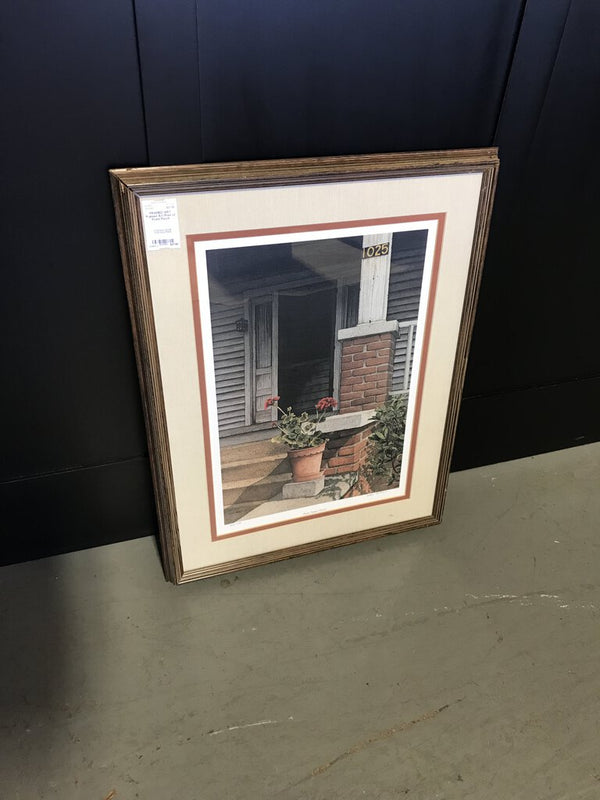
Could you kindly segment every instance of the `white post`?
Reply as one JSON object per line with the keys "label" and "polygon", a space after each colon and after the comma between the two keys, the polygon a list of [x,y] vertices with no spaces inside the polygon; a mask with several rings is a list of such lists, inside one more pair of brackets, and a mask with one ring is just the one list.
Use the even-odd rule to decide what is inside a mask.
{"label": "white post", "polygon": [[386,319],[388,298],[391,256],[392,240],[392,233],[382,234],[372,234],[363,236],[363,255],[361,263],[361,271],[358,316],[358,325],[367,324]]}

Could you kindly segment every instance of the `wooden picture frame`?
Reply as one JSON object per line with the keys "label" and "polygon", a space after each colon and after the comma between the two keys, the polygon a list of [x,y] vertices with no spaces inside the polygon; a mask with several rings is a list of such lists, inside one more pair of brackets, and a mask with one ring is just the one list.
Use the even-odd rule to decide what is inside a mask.
{"label": "wooden picture frame", "polygon": [[[146,423],[165,575],[178,583],[433,524],[441,519],[498,166],[495,148],[459,151],[334,157],[111,170],[112,187]],[[305,474],[290,474],[300,463]]]}

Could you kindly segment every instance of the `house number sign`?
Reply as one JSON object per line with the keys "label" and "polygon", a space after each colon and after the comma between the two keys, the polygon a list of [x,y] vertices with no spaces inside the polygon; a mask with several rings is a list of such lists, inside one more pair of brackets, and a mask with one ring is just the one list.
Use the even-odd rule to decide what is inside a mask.
{"label": "house number sign", "polygon": [[384,243],[372,245],[363,248],[363,253],[362,258],[365,259],[369,258],[385,256],[389,254],[390,248],[389,242],[384,242]]}

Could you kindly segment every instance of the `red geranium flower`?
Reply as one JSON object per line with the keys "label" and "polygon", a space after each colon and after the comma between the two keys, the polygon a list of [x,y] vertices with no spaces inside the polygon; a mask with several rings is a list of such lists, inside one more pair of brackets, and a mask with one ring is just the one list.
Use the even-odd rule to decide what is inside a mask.
{"label": "red geranium flower", "polygon": [[322,397],[317,403],[315,408],[319,411],[324,411],[328,409],[334,409],[337,405],[337,401],[332,397]]}
{"label": "red geranium flower", "polygon": [[271,396],[273,397],[268,397],[265,402],[264,408],[265,410],[272,406],[278,404],[276,403],[280,400],[280,396]]}

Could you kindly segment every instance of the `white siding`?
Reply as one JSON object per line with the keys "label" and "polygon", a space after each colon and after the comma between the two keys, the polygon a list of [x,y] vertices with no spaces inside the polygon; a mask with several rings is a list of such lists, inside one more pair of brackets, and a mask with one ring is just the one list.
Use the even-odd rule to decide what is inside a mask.
{"label": "white siding", "polygon": [[241,301],[238,305],[225,305],[217,304],[211,305],[211,317],[219,428],[220,432],[243,426],[245,421],[245,334],[241,331],[236,331],[236,321],[244,318],[244,305]]}
{"label": "white siding", "polygon": [[[417,319],[419,311],[419,300],[421,291],[423,267],[427,234],[425,230],[396,235],[393,241],[388,302],[387,319],[405,322]],[[401,327],[397,341],[394,362],[394,371],[392,385],[392,392],[402,391],[405,383],[405,371],[409,370],[408,379],[412,365],[412,357],[407,367],[407,348],[410,329],[406,327]]]}

